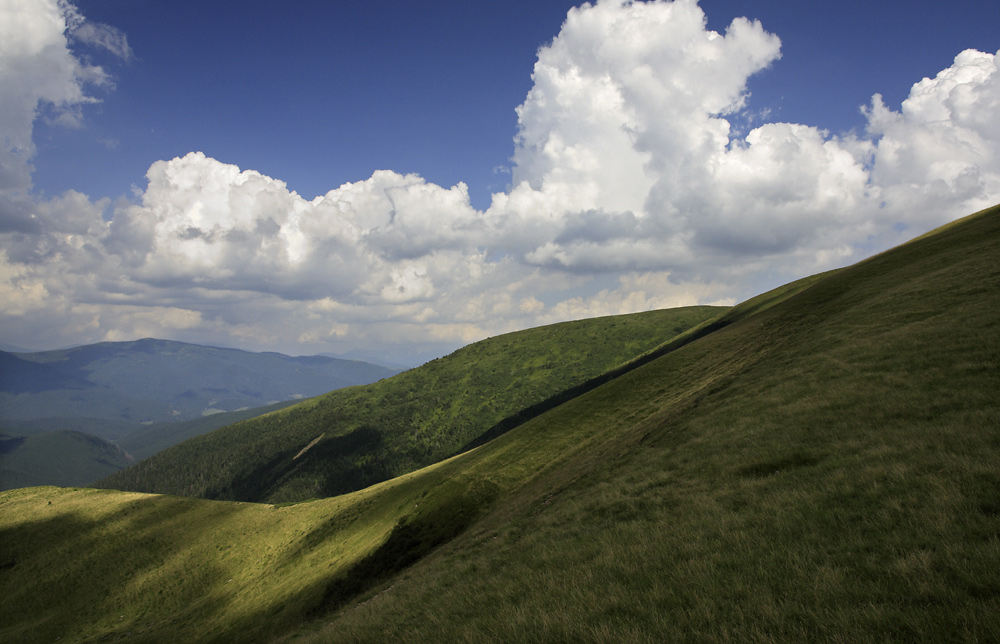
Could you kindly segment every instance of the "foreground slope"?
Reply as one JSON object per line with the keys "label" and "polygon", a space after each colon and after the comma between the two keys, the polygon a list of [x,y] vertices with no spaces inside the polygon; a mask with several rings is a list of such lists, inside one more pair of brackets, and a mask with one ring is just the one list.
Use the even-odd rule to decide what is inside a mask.
{"label": "foreground slope", "polygon": [[503,420],[650,350],[690,328],[726,310],[720,307],[688,307],[556,324],[498,336],[468,346],[448,356],[372,385],[335,391],[290,408],[227,427],[176,446],[100,482],[99,487],[245,501],[286,501],[328,496],[355,490],[446,458]]}
{"label": "foreground slope", "polygon": [[459,539],[384,586],[356,609],[342,611],[322,630],[303,641],[474,641],[478,638],[526,641],[755,642],[1000,642],[1000,209],[995,208],[833,275],[772,307],[739,321],[557,409],[497,441],[532,440],[590,429],[594,438],[562,467],[541,472],[515,496]]}
{"label": "foreground slope", "polygon": [[997,396],[1000,363],[1000,210],[993,209],[870,260],[754,299],[699,332],[674,342],[674,349],[455,458],[349,495],[283,507],[92,490],[28,489],[0,494],[0,641],[101,641],[129,635],[129,641],[400,641],[958,642],[1000,640],[1000,401]]}

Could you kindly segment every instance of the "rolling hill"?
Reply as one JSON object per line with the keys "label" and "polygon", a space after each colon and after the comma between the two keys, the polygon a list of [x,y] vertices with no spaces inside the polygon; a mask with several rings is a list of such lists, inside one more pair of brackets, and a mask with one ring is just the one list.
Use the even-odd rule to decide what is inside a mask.
{"label": "rolling hill", "polygon": [[0,493],[0,641],[129,641],[434,642],[513,641],[536,642],[983,642],[1000,640],[1000,241],[1000,206],[975,215],[853,266],[798,282],[754,298],[531,417],[473,449],[411,473],[341,496],[288,505],[251,504],[93,489],[32,488]]}
{"label": "rolling hill", "polygon": [[516,422],[521,411],[548,405],[566,389],[580,385],[726,310],[719,307],[691,307],[563,323],[507,334],[472,344],[450,355],[372,385],[334,391],[281,411],[248,420],[176,445],[98,483],[99,487],[244,501],[295,501],[352,491],[435,462],[450,455],[488,431]]}

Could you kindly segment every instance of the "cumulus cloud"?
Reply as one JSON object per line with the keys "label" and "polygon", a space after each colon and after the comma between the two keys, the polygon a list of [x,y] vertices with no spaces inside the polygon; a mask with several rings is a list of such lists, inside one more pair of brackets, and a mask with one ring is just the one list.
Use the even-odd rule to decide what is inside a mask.
{"label": "cumulus cloud", "polygon": [[288,299],[335,298],[350,302],[388,301],[398,303],[431,298],[436,293],[435,282],[454,269],[456,258],[460,258],[467,274],[481,259],[482,218],[469,204],[467,189],[462,183],[449,189],[425,182],[420,176],[378,171],[368,180],[346,184],[308,202],[278,180],[206,157],[203,153],[191,153],[183,157],[154,163],[147,174],[148,184],[140,203],[117,210],[105,246],[128,263],[133,278],[149,285],[276,294]]}
{"label": "cumulus cloud", "polygon": [[1000,124],[996,118],[1000,104],[1000,74],[997,69],[998,55],[969,50],[959,53],[952,65],[932,79],[926,78],[915,84],[898,112],[885,107],[881,95],[875,95],[869,107],[864,110],[868,118],[870,132],[878,138],[872,169],[872,183],[880,189],[882,199],[894,211],[910,211],[913,224],[932,225],[995,204],[1000,194]]}
{"label": "cumulus cloud", "polygon": [[766,124],[735,140],[727,117],[745,107],[748,78],[780,58],[780,41],[758,22],[737,18],[722,35],[707,29],[705,15],[694,0],[678,0],[672,3],[601,3],[572,10],[559,35],[539,53],[532,90],[518,111],[520,130],[515,153],[514,190],[496,197],[490,214],[503,212],[509,222],[522,222],[544,208],[548,234],[528,236],[533,248],[521,246],[526,262],[578,271],[671,270],[692,278],[713,278],[767,255],[778,255],[817,239],[824,225],[834,226],[865,197],[867,176],[862,157],[815,127],[791,124]]}
{"label": "cumulus cloud", "polygon": [[495,333],[566,319],[699,303],[731,303],[784,279],[832,267],[897,242],[901,226],[924,229],[1000,200],[1000,126],[994,118],[1000,98],[996,55],[966,51],[936,77],[917,82],[897,112],[873,96],[865,136],[837,136],[812,125],[771,122],[737,135],[730,122],[746,110],[748,80],[780,59],[780,40],[757,22],[738,18],[721,34],[707,29],[704,13],[694,0],[638,2],[604,1],[572,9],[554,41],[539,50],[530,92],[518,109],[510,190],[495,194],[486,212],[472,208],[466,186],[439,187],[416,175],[383,170],[307,201],[279,180],[193,152],[149,167],[146,187],[132,203],[95,202],[75,191],[46,201],[30,196],[31,125],[43,103],[72,114],[87,102],[86,82],[108,82],[104,71],[81,63],[68,48],[71,39],[101,46],[127,60],[132,55],[124,35],[107,26],[89,25],[69,4],[33,1],[24,5],[15,38],[0,37],[0,91],[0,100],[19,108],[1,111],[4,137],[0,199],[0,294],[5,304],[1,327],[9,341],[52,345],[147,335],[305,352],[363,344],[466,342]]}
{"label": "cumulus cloud", "polygon": [[40,104],[50,104],[69,120],[76,120],[75,108],[88,100],[83,93],[82,82],[84,78],[99,79],[102,75],[99,69],[85,67],[69,51],[64,33],[67,28],[63,12],[55,2],[36,2],[32,0],[7,0],[4,9],[4,18],[0,23],[0,147],[0,190],[24,189],[30,187],[31,161],[35,149],[32,139],[33,124]]}

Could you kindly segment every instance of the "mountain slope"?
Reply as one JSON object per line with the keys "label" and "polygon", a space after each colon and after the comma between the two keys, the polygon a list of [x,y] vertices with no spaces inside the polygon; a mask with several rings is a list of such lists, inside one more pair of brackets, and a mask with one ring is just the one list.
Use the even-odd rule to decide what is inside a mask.
{"label": "mountain slope", "polygon": [[92,435],[73,431],[37,432],[22,432],[0,431],[0,490],[47,484],[68,486],[85,484],[106,476],[135,462],[121,448]]}
{"label": "mountain slope", "polygon": [[334,495],[361,488],[447,457],[505,418],[599,375],[726,310],[718,307],[691,307],[557,324],[499,336],[467,346],[446,357],[372,385],[336,391],[282,411],[245,421],[178,445],[100,482],[99,487],[246,501],[286,501]]}
{"label": "mountain slope", "polygon": [[444,549],[384,585],[385,593],[337,615],[326,628],[304,641],[470,641],[478,636],[533,641],[619,641],[910,642],[997,641],[1000,631],[1000,317],[1000,209],[995,209],[828,277],[769,309],[748,317],[555,410],[496,441],[531,440],[522,450],[540,449],[545,436],[581,435],[581,424],[590,424],[591,443],[568,458],[566,466],[543,470],[509,502]]}
{"label": "mountain slope", "polygon": [[[136,461],[147,458],[167,448],[194,437],[202,435],[228,425],[282,409],[299,402],[294,400],[244,410],[218,413],[191,420],[171,423],[156,423],[146,426],[141,430],[132,432],[116,443]],[[87,483],[93,482],[92,478]]]}
{"label": "mountain slope", "polygon": [[54,388],[63,389],[86,389],[94,386],[84,379],[68,375],[50,366],[30,361],[8,352],[0,351],[0,393],[16,394],[36,393]]}
{"label": "mountain slope", "polygon": [[1000,640],[1000,400],[997,395],[1000,358],[1000,208],[995,208],[877,257],[751,301],[733,311],[728,322],[457,457],[349,495],[281,507],[93,490],[29,489],[0,494],[0,641],[95,641],[129,636],[131,641],[347,641],[926,642]]}

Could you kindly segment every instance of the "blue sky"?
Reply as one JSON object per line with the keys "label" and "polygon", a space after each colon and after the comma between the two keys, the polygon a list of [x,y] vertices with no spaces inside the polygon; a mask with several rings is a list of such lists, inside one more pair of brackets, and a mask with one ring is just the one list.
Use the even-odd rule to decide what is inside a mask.
{"label": "blue sky", "polygon": [[[150,163],[195,151],[278,178],[308,199],[381,168],[416,173],[441,186],[467,182],[475,206],[486,208],[491,193],[505,189],[517,125],[514,110],[528,93],[537,48],[553,39],[574,2],[549,0],[462,2],[365,1],[253,3],[225,1],[81,0],[76,4],[87,18],[117,27],[126,34],[136,59],[124,64],[101,52],[86,52],[106,62],[117,84],[113,91],[97,93],[103,103],[86,110],[86,124],[79,130],[39,127],[35,186],[52,195],[73,187],[95,197],[128,196],[131,183],[141,185]],[[897,109],[913,83],[948,66],[959,51],[970,48],[996,52],[999,46],[1000,5],[994,2],[870,2],[804,3],[795,1],[702,0],[709,28],[722,32],[735,16],[750,16],[782,39],[782,59],[750,81],[753,108],[771,110],[771,118],[816,125],[837,132],[865,126],[858,108],[879,92]]]}
{"label": "blue sky", "polygon": [[495,333],[565,319],[695,303],[732,303],[804,274],[848,263],[1000,199],[1000,134],[996,122],[1000,7],[994,2],[922,3],[856,2],[820,3],[714,0],[586,5],[560,1],[259,3],[123,0],[0,0],[12,31],[0,49],[0,129],[6,129],[0,195],[0,295],[8,304],[0,319],[0,342],[37,349],[146,335],[293,353],[360,351],[428,355]]}
{"label": "blue sky", "polygon": [[[286,181],[291,188],[310,198],[346,182],[366,178],[379,168],[418,173],[442,186],[467,181],[484,207],[491,191],[502,190],[510,177],[493,169],[509,165],[516,125],[514,110],[531,87],[530,74],[537,48],[556,34],[572,2],[323,2],[254,3],[249,10],[243,2],[163,2],[80,1],[77,6],[88,17],[120,28],[127,36],[137,59],[126,64],[110,61],[117,85],[98,109],[90,110],[85,131],[47,130],[48,146],[39,151],[35,180],[38,187],[53,192],[84,185],[105,197],[128,193],[130,183],[141,183],[146,168],[154,161],[197,150],[242,167],[250,167]],[[117,148],[107,149],[102,141],[117,141]]]}

